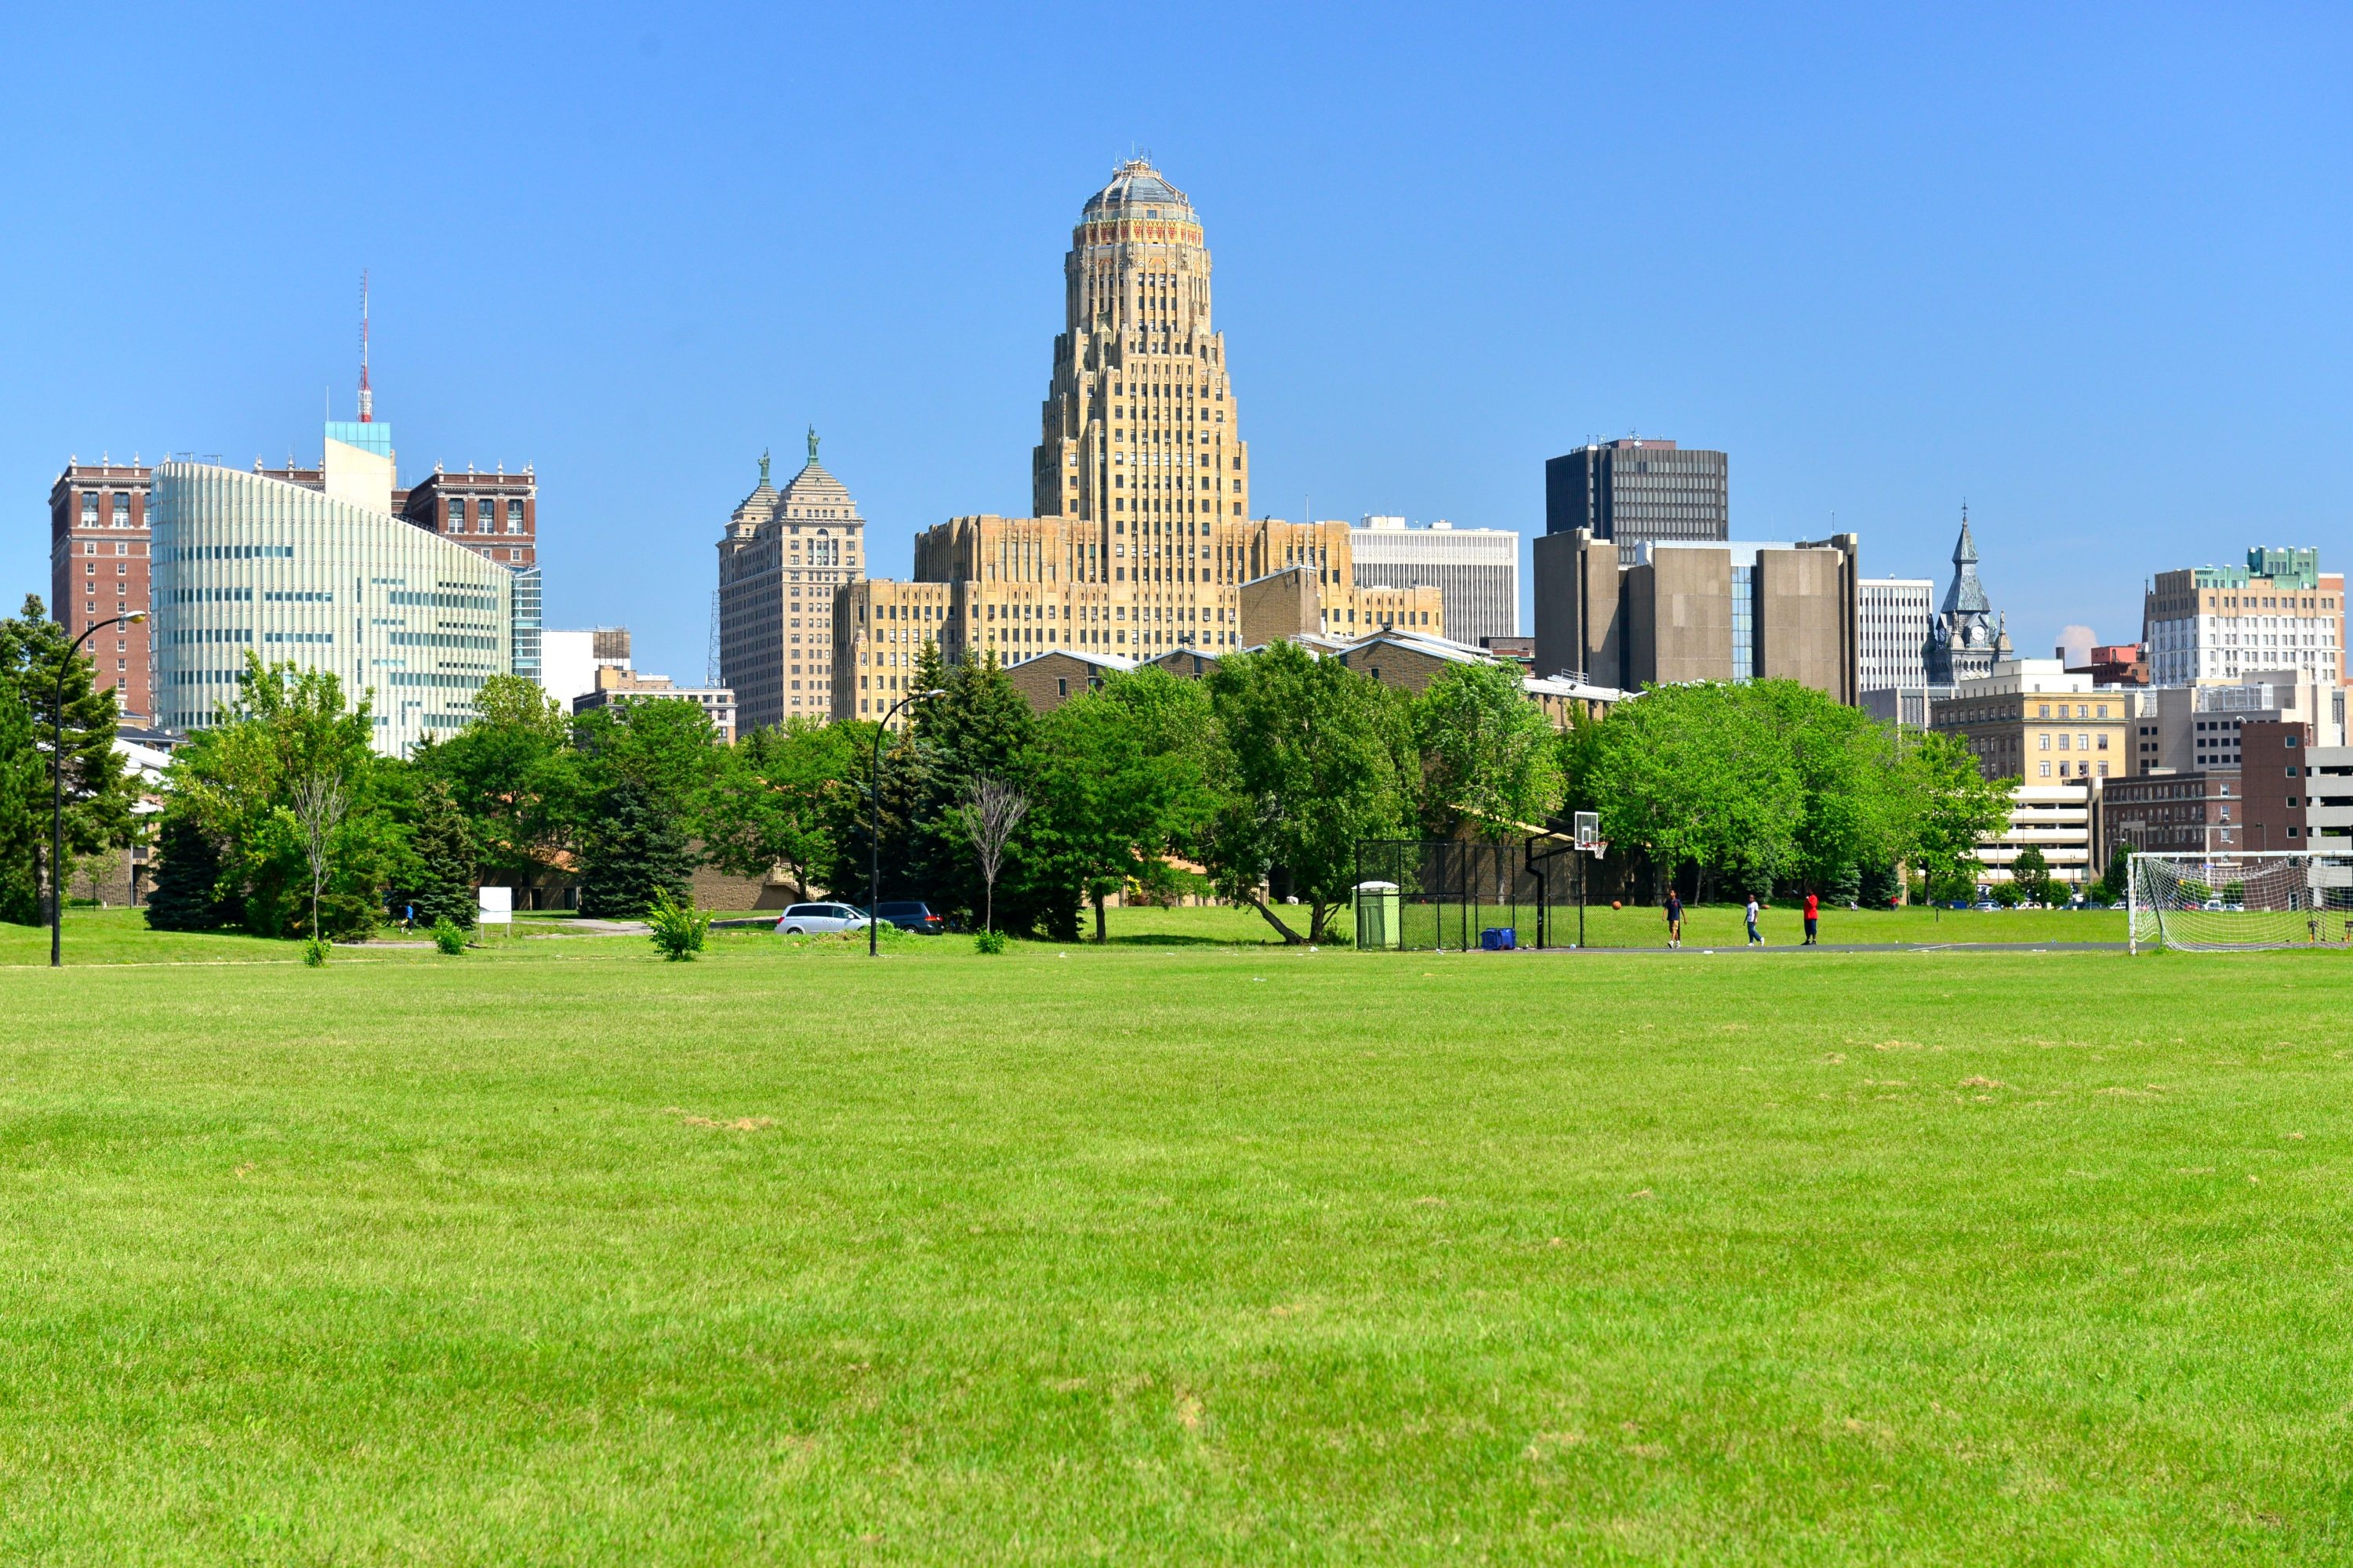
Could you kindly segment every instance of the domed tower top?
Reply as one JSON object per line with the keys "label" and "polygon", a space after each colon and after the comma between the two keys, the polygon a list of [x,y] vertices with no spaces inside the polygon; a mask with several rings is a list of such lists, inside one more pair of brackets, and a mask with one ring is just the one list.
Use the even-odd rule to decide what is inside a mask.
{"label": "domed tower top", "polygon": [[1187,197],[1171,184],[1146,159],[1132,159],[1122,163],[1109,184],[1089,199],[1082,210],[1082,220],[1129,217],[1198,222]]}

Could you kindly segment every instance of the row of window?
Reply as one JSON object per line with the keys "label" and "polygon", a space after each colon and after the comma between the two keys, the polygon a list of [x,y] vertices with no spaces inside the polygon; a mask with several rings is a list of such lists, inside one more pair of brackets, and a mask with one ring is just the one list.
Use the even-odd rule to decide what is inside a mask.
{"label": "row of window", "polygon": [[[486,534],[497,532],[499,500],[495,498],[483,497],[476,500],[472,511],[478,525],[473,531]],[[448,532],[467,533],[469,510],[467,497],[453,497],[447,503]],[[505,503],[505,532],[517,535],[524,531],[524,500],[512,497]]]}

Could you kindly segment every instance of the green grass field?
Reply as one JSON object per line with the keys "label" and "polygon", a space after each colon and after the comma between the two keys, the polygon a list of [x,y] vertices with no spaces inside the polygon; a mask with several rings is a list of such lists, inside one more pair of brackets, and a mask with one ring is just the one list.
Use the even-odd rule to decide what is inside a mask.
{"label": "green grass field", "polygon": [[[355,1563],[1029,1562],[2316,1563],[2353,1560],[2353,1331],[2343,1241],[2353,1215],[2353,954],[1395,955],[1233,946],[1232,910],[1124,915],[1111,950],[1025,942],[999,959],[911,939],[888,954],[722,931],[702,963],[666,966],[636,937],[519,942],[495,953],[347,952],[313,973],[279,944],[145,935],[91,914],[69,928],[85,967],[0,973],[0,1562]],[[171,965],[157,958],[259,954],[280,962]],[[12,964],[37,935],[0,929]]]}

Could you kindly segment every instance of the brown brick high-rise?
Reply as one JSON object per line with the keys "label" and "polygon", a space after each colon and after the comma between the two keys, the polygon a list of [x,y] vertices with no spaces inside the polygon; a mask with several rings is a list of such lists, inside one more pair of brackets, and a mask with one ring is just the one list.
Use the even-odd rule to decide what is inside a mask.
{"label": "brown brick high-rise", "polygon": [[[53,485],[51,616],[74,638],[97,622],[150,609],[150,534],[146,510],[150,491],[150,468],[142,465],[84,464],[70,461]],[[95,685],[117,689],[119,708],[127,719],[142,723],[153,721],[153,623],[112,627],[84,647],[93,662]]]}

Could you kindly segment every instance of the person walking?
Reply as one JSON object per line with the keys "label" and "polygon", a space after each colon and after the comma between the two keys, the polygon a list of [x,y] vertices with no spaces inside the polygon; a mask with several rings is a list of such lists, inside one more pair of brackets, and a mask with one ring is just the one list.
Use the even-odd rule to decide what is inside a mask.
{"label": "person walking", "polygon": [[1817,894],[1810,889],[1805,894],[1803,907],[1805,936],[1803,945],[1818,945],[1819,899]]}
{"label": "person walking", "polygon": [[1758,924],[1760,906],[1753,890],[1748,897],[1745,910],[1746,922],[1748,945],[1763,945]]}
{"label": "person walking", "polygon": [[1671,887],[1667,894],[1664,906],[1669,935],[1669,948],[1677,949],[1681,947],[1683,920],[1683,907],[1678,894]]}

